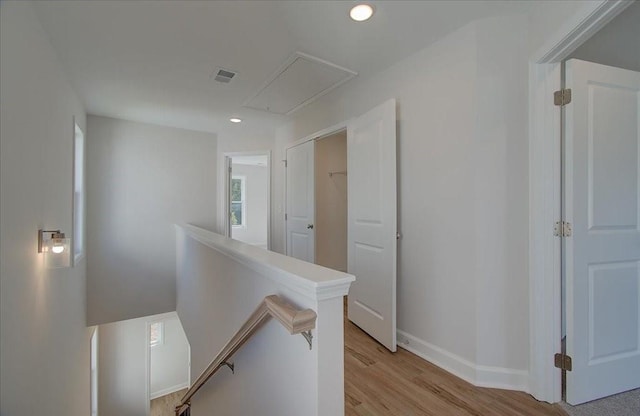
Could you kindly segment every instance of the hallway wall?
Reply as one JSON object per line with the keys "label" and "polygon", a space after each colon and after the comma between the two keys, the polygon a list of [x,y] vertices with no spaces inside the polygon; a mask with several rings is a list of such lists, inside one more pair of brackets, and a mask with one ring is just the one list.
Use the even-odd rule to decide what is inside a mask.
{"label": "hallway wall", "polygon": [[217,140],[214,134],[133,122],[89,115],[87,131],[87,250],[88,255],[87,290],[87,321],[91,324],[100,324],[167,312],[175,310],[175,224],[192,223],[213,230],[216,216],[216,162]]}
{"label": "hallway wall", "polygon": [[86,268],[84,259],[71,268],[45,269],[42,254],[37,253],[37,232],[39,228],[60,229],[70,236],[72,232],[72,196],[74,119],[84,130],[85,124],[85,109],[70,84],[29,1],[1,1],[0,7],[0,306],[0,414],[4,416],[60,415],[85,416],[89,410],[90,341],[91,329],[85,326],[85,302]]}
{"label": "hallway wall", "polygon": [[[527,44],[527,22],[525,17],[511,16],[485,19],[468,25],[420,52],[369,78],[357,78],[297,113],[291,123],[277,131],[278,159],[287,144],[320,130],[360,115],[391,97],[397,100],[399,228],[403,238],[399,241],[398,266],[398,325],[399,345],[421,354],[437,364],[474,383],[526,390],[528,380],[528,227]],[[282,189],[283,170],[276,177],[276,189]],[[281,230],[281,220],[273,228]]]}

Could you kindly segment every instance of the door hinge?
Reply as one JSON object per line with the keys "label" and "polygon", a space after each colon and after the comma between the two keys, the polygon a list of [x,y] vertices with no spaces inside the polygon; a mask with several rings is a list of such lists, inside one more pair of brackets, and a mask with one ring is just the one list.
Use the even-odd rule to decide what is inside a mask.
{"label": "door hinge", "polygon": [[554,356],[554,363],[556,368],[567,371],[572,371],[572,360],[570,356],[560,353],[556,353]]}
{"label": "door hinge", "polygon": [[228,168],[228,172],[231,173],[232,173],[232,168],[230,165]]}
{"label": "door hinge", "polygon": [[287,160],[286,159],[281,161],[284,163],[284,167],[287,168],[288,166]]}
{"label": "door hinge", "polygon": [[559,221],[554,224],[554,236],[559,237],[571,237],[572,235],[572,224],[566,221]]}
{"label": "door hinge", "polygon": [[288,220],[288,216],[286,212],[284,215],[285,222],[286,221]]}
{"label": "door hinge", "polygon": [[554,105],[559,106],[563,106],[570,103],[571,101],[571,89],[562,89],[554,92]]}

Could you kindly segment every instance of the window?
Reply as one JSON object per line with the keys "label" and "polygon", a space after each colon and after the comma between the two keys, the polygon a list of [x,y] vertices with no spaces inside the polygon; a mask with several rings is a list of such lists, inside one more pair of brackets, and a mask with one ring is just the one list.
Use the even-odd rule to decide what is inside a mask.
{"label": "window", "polygon": [[73,228],[73,232],[74,262],[79,260],[84,255],[85,241],[85,180],[84,176],[85,170],[85,150],[84,135],[79,126],[75,123],[74,156],[74,173],[73,177],[74,183],[74,193],[73,200],[74,206],[73,217],[74,221]]}
{"label": "window", "polygon": [[153,347],[164,344],[164,322],[155,322],[150,324],[150,347]]}
{"label": "window", "polygon": [[234,227],[246,227],[246,202],[245,197],[246,177],[242,176],[232,176],[231,185],[231,208],[230,212],[231,220],[231,225]]}

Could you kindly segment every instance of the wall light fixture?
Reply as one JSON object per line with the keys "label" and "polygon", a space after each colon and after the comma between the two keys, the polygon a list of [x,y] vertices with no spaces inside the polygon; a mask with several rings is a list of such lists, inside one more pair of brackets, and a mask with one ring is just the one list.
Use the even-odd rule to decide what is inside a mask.
{"label": "wall light fixture", "polygon": [[70,238],[66,238],[65,234],[58,230],[44,230],[40,229],[38,232],[38,253],[44,253],[44,258],[46,267],[51,268],[58,268],[69,267],[71,263],[70,246]]}

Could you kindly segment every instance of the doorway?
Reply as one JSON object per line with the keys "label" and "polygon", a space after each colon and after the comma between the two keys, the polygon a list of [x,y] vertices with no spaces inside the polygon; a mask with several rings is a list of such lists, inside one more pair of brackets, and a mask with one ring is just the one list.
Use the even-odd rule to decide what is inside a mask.
{"label": "doorway", "polygon": [[225,196],[225,235],[231,238],[266,249],[270,249],[270,152],[259,152],[225,153],[226,188]]}
{"label": "doorway", "polygon": [[[530,244],[531,322],[531,393],[540,400],[556,402],[561,400],[560,369],[554,367],[552,357],[561,351],[562,338],[566,333],[569,344],[575,317],[588,321],[589,335],[580,339],[574,338],[573,344],[588,349],[587,354],[573,353],[573,370],[567,373],[577,381],[576,365],[588,367],[615,361],[615,356],[636,354],[621,345],[630,339],[626,330],[620,331],[619,323],[614,315],[621,315],[619,309],[596,318],[598,303],[602,313],[603,301],[619,289],[604,283],[606,274],[617,277],[618,283],[627,286],[633,282],[618,274],[619,261],[615,267],[603,267],[609,260],[581,262],[579,274],[576,253],[571,253],[572,247],[588,243],[583,237],[618,233],[625,225],[609,221],[611,210],[625,209],[624,205],[609,201],[604,205],[596,206],[606,193],[620,193],[622,184],[601,183],[594,173],[594,166],[600,163],[600,175],[615,176],[620,173],[618,162],[604,170],[595,151],[598,146],[592,134],[581,135],[589,141],[586,152],[571,156],[572,149],[566,149],[566,158],[561,151],[560,109],[554,103],[554,93],[562,89],[561,80],[563,73],[560,62],[573,58],[594,61],[593,57],[575,55],[582,49],[593,50],[593,45],[586,46],[607,30],[607,24],[632,4],[620,2],[603,2],[575,21],[575,25],[559,33],[550,49],[543,49],[532,60],[531,73],[531,151],[530,202],[531,234]],[[576,180],[576,172],[569,172],[575,176],[571,179],[566,173],[576,166],[589,171],[577,179],[582,182],[577,193],[563,193],[560,185]],[[588,100],[599,94],[616,83],[588,82]],[[570,281],[565,288],[561,277],[564,270],[566,278],[574,275],[583,280],[582,296],[575,292]],[[612,53],[624,52],[626,59],[633,47],[626,43],[619,43],[605,52]],[[620,147],[607,139],[601,157],[620,151]],[[575,308],[577,299],[574,294],[587,301],[589,311],[577,314]],[[572,100],[563,111],[576,112],[576,105],[580,100],[572,90]],[[614,332],[618,331],[617,336],[595,336],[596,327]],[[586,212],[586,222],[578,219],[578,226],[573,211],[579,208]],[[551,224],[558,224],[556,236],[549,232]],[[607,94],[620,95],[622,90],[615,88]],[[636,313],[634,332],[640,332]],[[565,310],[575,316],[563,320]],[[614,62],[601,60],[601,64],[617,66]],[[587,197],[577,202],[578,193],[584,195],[586,191]],[[617,106],[611,102],[604,107],[609,110]],[[593,355],[596,350],[606,353],[599,357]],[[627,295],[638,290],[622,290]],[[570,399],[577,404],[585,399]],[[599,127],[618,124],[606,122]],[[592,381],[599,381],[602,377],[598,374]],[[638,155],[637,151],[622,153]],[[562,221],[568,223],[568,229],[563,226]],[[607,320],[616,324],[606,326]],[[563,300],[566,287],[567,298]],[[589,383],[588,377],[582,381]]]}
{"label": "doorway", "polygon": [[640,142],[640,97],[640,52],[636,46],[640,35],[640,3],[635,3],[621,13],[572,53],[562,64],[563,91],[571,91],[572,98],[561,105],[562,180],[561,218],[568,229],[562,234],[562,337],[565,356],[572,358],[572,369],[563,369],[564,400],[575,405],[640,387],[640,260],[639,204]]}
{"label": "doorway", "polygon": [[[318,263],[316,243],[332,246],[346,237],[347,272],[357,277],[348,294],[348,318],[392,352],[396,352],[396,285],[397,263],[397,202],[396,139],[396,99],[390,99],[365,113],[346,122],[300,140],[286,149],[285,172],[285,240],[286,254],[311,263]],[[346,130],[346,170],[336,159],[335,170],[325,159],[339,156],[315,157],[316,148],[324,155],[328,148],[340,148]],[[344,269],[344,252],[337,243],[335,248],[320,248],[323,261],[337,269]],[[344,221],[344,212],[334,208],[341,206],[336,201],[341,198],[347,209],[347,227],[338,229]],[[319,232],[318,219],[329,222],[322,227],[333,225],[337,228],[325,230],[316,238]],[[322,213],[318,213],[318,203],[322,204]],[[339,188],[348,195],[339,196]],[[339,158],[345,159],[344,151]]]}
{"label": "doorway", "polygon": [[348,197],[347,164],[347,135],[346,130],[342,130],[314,141],[315,149],[314,155],[315,175],[315,263],[339,271],[347,272],[347,201]]}

